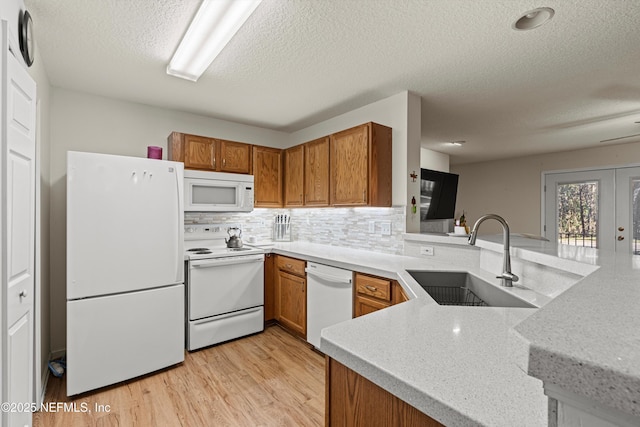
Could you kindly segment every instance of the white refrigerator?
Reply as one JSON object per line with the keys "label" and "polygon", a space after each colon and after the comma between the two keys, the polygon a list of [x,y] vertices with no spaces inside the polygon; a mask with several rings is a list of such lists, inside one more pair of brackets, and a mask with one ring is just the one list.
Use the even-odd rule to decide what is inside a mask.
{"label": "white refrigerator", "polygon": [[74,395],[149,373],[184,361],[184,294],[183,207],[183,164],[161,160],[69,151],[67,160],[67,396]]}

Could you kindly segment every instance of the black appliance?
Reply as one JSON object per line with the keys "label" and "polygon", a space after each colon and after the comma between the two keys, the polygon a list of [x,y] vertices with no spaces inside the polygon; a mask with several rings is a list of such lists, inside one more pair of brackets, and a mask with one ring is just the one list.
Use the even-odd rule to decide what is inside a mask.
{"label": "black appliance", "polygon": [[420,220],[449,219],[453,219],[455,215],[455,208],[459,175],[426,169],[421,169],[420,196]]}

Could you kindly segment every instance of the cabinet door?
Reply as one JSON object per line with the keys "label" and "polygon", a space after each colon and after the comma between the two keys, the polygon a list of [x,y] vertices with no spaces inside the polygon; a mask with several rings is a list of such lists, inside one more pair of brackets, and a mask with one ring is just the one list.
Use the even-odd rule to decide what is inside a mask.
{"label": "cabinet door", "polygon": [[219,171],[226,172],[248,174],[251,172],[251,145],[243,143],[223,140],[216,140],[220,148],[220,158]]}
{"label": "cabinet door", "polygon": [[301,277],[295,276],[282,271],[278,272],[276,315],[277,320],[284,326],[300,336],[306,339],[306,279]]}
{"label": "cabinet door", "polygon": [[329,137],[325,137],[305,144],[305,163],[304,167],[305,203],[306,206],[329,206],[329,198]]}
{"label": "cabinet door", "polygon": [[184,135],[184,160],[185,168],[195,169],[212,170],[216,170],[216,144],[215,140],[208,138],[192,135]]}
{"label": "cabinet door", "polygon": [[304,206],[304,200],[303,196],[304,188],[304,145],[298,145],[284,151],[284,172],[285,176],[284,185],[284,198],[285,206],[289,207]]}
{"label": "cabinet door", "polygon": [[409,300],[409,299],[406,293],[400,284],[396,281],[394,281],[393,284],[393,305],[398,304]]}
{"label": "cabinet door", "polygon": [[330,139],[331,157],[331,205],[357,206],[368,204],[368,156],[369,138],[367,125],[363,125],[331,135]]}
{"label": "cabinet door", "polygon": [[253,153],[254,196],[254,207],[282,207],[282,150],[267,147],[253,146]]}
{"label": "cabinet door", "polygon": [[276,285],[275,287],[276,279],[276,273],[275,260],[276,256],[270,253],[265,255],[264,276],[264,321],[267,322],[275,319],[275,311]]}
{"label": "cabinet door", "polygon": [[390,303],[381,300],[365,297],[360,295],[356,295],[354,303],[354,317],[358,317],[364,315],[389,307]]}

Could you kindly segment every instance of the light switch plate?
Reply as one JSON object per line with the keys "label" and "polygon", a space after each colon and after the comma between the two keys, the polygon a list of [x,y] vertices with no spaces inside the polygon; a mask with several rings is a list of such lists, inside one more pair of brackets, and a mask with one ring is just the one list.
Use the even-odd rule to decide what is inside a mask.
{"label": "light switch plate", "polygon": [[369,233],[375,233],[375,221],[369,221],[368,230]]}

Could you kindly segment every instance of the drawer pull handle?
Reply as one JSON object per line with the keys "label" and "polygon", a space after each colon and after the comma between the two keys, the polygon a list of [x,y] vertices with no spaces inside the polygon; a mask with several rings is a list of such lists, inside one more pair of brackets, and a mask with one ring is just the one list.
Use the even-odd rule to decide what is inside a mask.
{"label": "drawer pull handle", "polygon": [[19,294],[19,297],[22,298],[26,298],[27,296],[28,295],[26,290],[22,290]]}
{"label": "drawer pull handle", "polygon": [[294,268],[293,267],[293,265],[291,264],[285,264],[286,267],[290,269]]}
{"label": "drawer pull handle", "polygon": [[377,287],[376,287],[369,285],[365,285],[365,288],[370,291],[374,292],[378,290]]}
{"label": "drawer pull handle", "polygon": [[223,167],[226,167],[226,158],[223,158]]}

